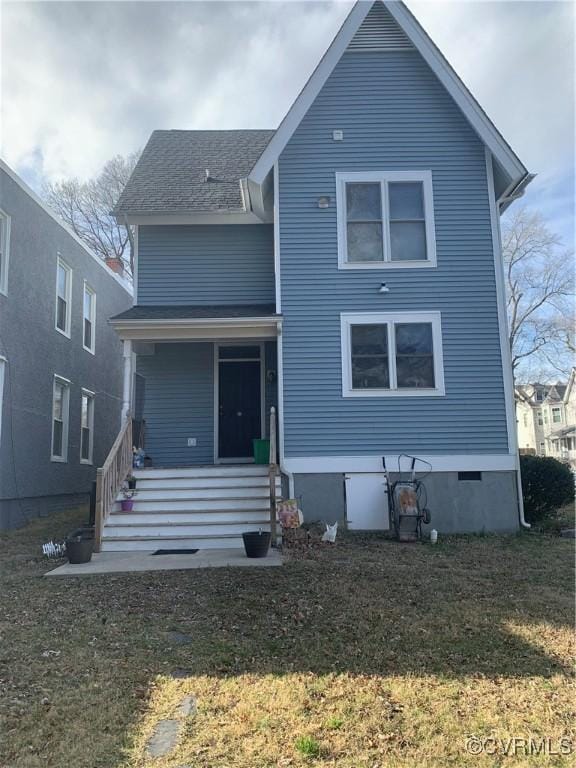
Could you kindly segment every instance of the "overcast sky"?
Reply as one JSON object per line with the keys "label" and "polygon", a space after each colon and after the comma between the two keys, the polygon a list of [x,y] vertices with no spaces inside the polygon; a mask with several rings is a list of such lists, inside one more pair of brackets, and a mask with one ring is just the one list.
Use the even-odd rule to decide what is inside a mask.
{"label": "overcast sky", "polygon": [[[113,154],[125,154],[142,147],[155,128],[276,128],[347,14],[352,2],[4,2],[2,25],[2,157],[37,190],[44,179],[55,180],[70,176],[88,178]],[[573,243],[574,138],[574,5],[569,2],[431,2],[408,0],[409,6],[525,164],[538,175],[525,199],[542,211],[567,242]]]}

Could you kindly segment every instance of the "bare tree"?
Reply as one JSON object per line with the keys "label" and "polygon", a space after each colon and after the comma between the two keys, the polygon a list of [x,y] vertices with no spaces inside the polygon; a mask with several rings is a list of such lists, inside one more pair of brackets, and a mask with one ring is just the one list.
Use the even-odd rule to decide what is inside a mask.
{"label": "bare tree", "polygon": [[508,312],[513,372],[516,376],[519,367],[538,358],[541,365],[553,361],[555,372],[566,373],[571,364],[570,350],[574,351],[574,307],[572,298],[574,291],[574,274],[572,254],[563,247],[561,239],[547,227],[540,214],[521,208],[504,223],[502,237],[506,279]]}
{"label": "bare tree", "polygon": [[96,254],[103,258],[120,258],[129,272],[133,275],[133,239],[130,227],[118,223],[110,214],[135,166],[140,153],[134,153],[126,157],[116,156],[108,161],[97,176],[85,182],[81,182],[76,178],[49,185],[44,189],[44,195],[48,204]]}

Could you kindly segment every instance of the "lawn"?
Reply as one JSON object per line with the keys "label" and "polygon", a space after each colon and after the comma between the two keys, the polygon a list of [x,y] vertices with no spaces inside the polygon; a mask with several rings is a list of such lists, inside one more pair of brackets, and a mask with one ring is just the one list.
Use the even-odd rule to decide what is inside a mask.
{"label": "lawn", "polygon": [[[574,738],[574,691],[569,671],[573,661],[573,541],[546,534],[442,539],[437,545],[401,545],[378,537],[344,538],[336,546],[293,557],[282,568],[205,570],[53,579],[41,578],[48,567],[39,555],[39,543],[73,527],[70,516],[36,522],[28,528],[0,537],[0,765],[10,768],[256,768],[317,766],[368,767],[572,765],[573,755],[547,754],[527,758],[521,741],[511,747],[506,738],[532,739],[548,753],[567,751],[563,737]],[[176,745],[165,757],[151,758],[146,745],[160,719],[168,719],[179,733]],[[495,738],[479,756],[466,750],[470,736]]]}

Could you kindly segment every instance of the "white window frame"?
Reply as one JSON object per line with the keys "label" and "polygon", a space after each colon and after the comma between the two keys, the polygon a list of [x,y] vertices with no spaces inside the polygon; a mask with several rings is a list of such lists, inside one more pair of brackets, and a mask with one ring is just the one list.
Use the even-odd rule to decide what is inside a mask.
{"label": "white window frame", "polygon": [[[84,349],[92,354],[95,354],[96,319],[96,293],[87,282],[85,279],[83,285],[82,308],[82,345]],[[91,347],[85,346],[85,321],[90,320],[92,331],[91,342]],[[85,317],[84,310],[85,297],[87,293],[92,297],[90,318]]]}
{"label": "white window frame", "polygon": [[1,254],[0,263],[0,294],[7,295],[8,288],[8,273],[10,254],[10,241],[11,217],[4,211],[0,209],[0,218],[3,223],[0,233],[0,250]]}
{"label": "white window frame", "polygon": [[[94,420],[95,398],[95,393],[82,387],[81,394],[80,427],[80,464],[93,465],[94,432]],[[90,433],[89,442],[89,458],[85,460],[82,456],[82,398],[86,397],[91,404],[88,408],[89,423],[88,428]]]}
{"label": "white window frame", "polygon": [[[51,461],[63,463],[67,463],[68,459],[69,425],[70,389],[70,380],[58,375],[54,375],[53,384],[53,392],[51,414]],[[53,453],[54,441],[54,408],[56,387],[57,383],[64,386],[65,396],[63,402],[62,453],[61,457]]]}
{"label": "white window frame", "polygon": [[[416,170],[412,171],[388,171],[336,172],[337,231],[338,235],[338,269],[387,269],[428,268],[437,267],[432,175],[431,170]],[[346,183],[370,183],[379,182],[381,186],[382,220],[383,230],[383,261],[375,262],[349,262],[347,252],[347,224]],[[389,182],[421,182],[423,186],[423,197],[425,224],[427,260],[391,261],[391,255],[388,186]]]}
{"label": "white window frame", "polygon": [[[425,396],[445,396],[441,319],[441,312],[415,312],[406,313],[389,312],[367,313],[341,313],[342,397],[402,397]],[[397,388],[396,375],[396,353],[394,325],[400,323],[431,323],[432,330],[435,388]],[[352,389],[351,326],[361,324],[387,324],[389,373],[390,389]]]}
{"label": "white window frame", "polygon": [[[551,408],[551,412],[552,422],[554,424],[562,423],[562,410],[560,406],[556,406]],[[559,418],[557,419],[554,418],[556,412],[557,415],[558,414]]]}
{"label": "white window frame", "polygon": [[2,426],[3,407],[4,385],[6,376],[7,364],[7,358],[0,354],[0,444],[1,446]]}
{"label": "white window frame", "polygon": [[[68,338],[71,338],[71,310],[72,288],[73,270],[59,255],[57,259],[56,281],[55,304],[55,329],[61,334]],[[66,293],[66,326],[65,331],[58,327],[58,300],[59,296],[58,291],[58,267],[63,267],[67,272],[68,275]]]}

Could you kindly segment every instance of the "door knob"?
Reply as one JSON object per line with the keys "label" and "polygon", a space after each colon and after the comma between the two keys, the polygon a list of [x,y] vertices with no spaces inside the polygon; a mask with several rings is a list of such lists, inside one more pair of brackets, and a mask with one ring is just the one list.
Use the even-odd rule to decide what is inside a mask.
{"label": "door knob", "polygon": [[237,413],[237,417],[241,417],[243,415],[241,411],[238,411]]}

